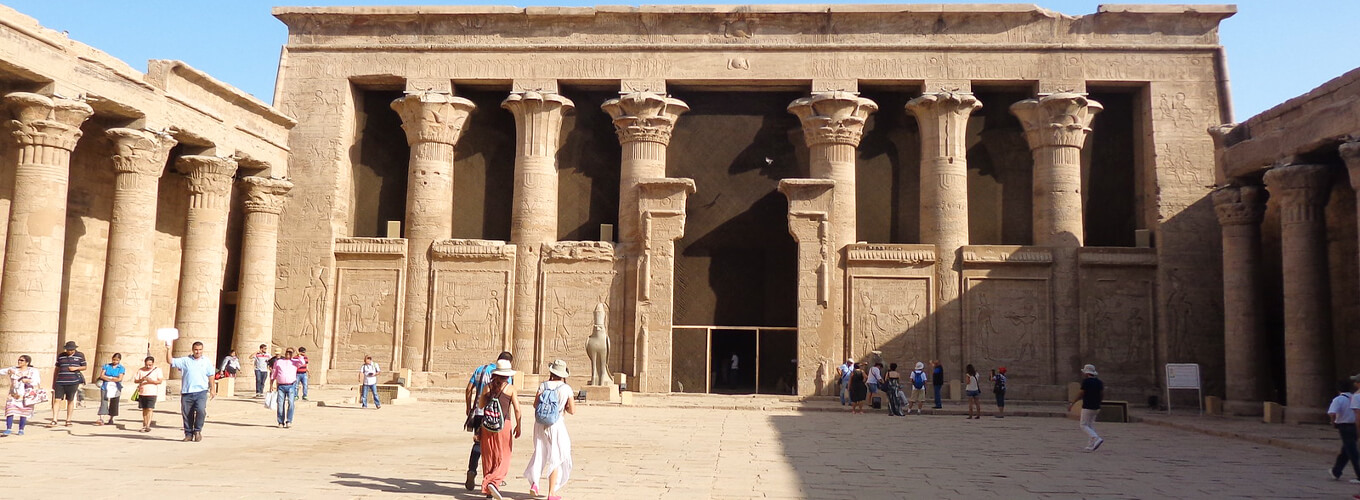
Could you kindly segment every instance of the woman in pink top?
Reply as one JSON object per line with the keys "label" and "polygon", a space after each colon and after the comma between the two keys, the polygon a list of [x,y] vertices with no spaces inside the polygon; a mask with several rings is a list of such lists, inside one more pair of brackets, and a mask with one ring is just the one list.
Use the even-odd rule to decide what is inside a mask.
{"label": "woman in pink top", "polygon": [[142,412],[143,426],[140,432],[150,432],[151,419],[159,391],[159,386],[163,381],[163,376],[160,368],[156,366],[154,357],[149,356],[144,359],[144,366],[134,376],[133,382],[137,385],[138,405]]}

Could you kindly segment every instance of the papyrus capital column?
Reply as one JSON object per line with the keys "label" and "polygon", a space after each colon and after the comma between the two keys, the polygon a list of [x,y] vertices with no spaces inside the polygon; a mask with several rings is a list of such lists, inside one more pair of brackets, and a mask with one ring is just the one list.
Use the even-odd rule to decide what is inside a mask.
{"label": "papyrus capital column", "polygon": [[674,242],[683,237],[686,219],[685,210],[688,197],[697,190],[692,179],[676,178],[638,179],[637,186],[642,238],[639,258],[635,321],[640,331],[636,342],[637,390],[644,392],[670,392],[672,388],[672,337],[674,302]]}
{"label": "papyrus capital column", "polygon": [[216,361],[219,319],[226,258],[226,228],[230,206],[232,181],[237,169],[236,160],[217,156],[189,155],[177,159],[176,168],[187,177],[190,196],[183,241],[181,275],[175,323],[181,335],[174,344],[173,353],[177,357],[191,354],[193,341],[204,342],[204,356]]}
{"label": "papyrus capital column", "polygon": [[1211,195],[1222,231],[1224,310],[1224,339],[1226,394],[1225,411],[1239,415],[1260,415],[1267,392],[1267,377],[1260,367],[1267,366],[1267,346],[1263,313],[1261,267],[1261,225],[1266,207],[1267,193],[1262,187],[1251,185],[1230,185],[1214,190]]}
{"label": "papyrus capital column", "polygon": [[845,91],[830,91],[795,100],[786,108],[800,119],[810,155],[810,177],[835,180],[835,207],[831,215],[833,230],[833,251],[840,253],[842,246],[856,242],[856,150],[862,137],[864,125],[869,115],[879,109],[873,101]]}
{"label": "papyrus capital column", "polygon": [[[252,176],[241,179],[238,183],[245,193],[245,218],[242,238],[238,304],[233,347],[241,357],[256,352],[260,344],[273,344],[273,320],[276,286],[279,219],[293,184],[286,180]],[[254,371],[247,369],[237,375],[245,379],[243,387],[251,387],[255,376]]]}
{"label": "papyrus capital column", "polygon": [[517,247],[512,350],[523,366],[530,366],[529,372],[537,373],[543,361],[534,359],[538,308],[539,265],[542,245],[557,241],[558,181],[556,156],[560,146],[563,115],[574,107],[573,102],[557,93],[526,91],[512,94],[500,104],[514,115],[516,126],[516,154],[511,221],[511,241]]}
{"label": "papyrus capital column", "polygon": [[1321,422],[1325,417],[1325,409],[1320,406],[1332,392],[1334,382],[1330,299],[1325,208],[1330,194],[1333,173],[1327,165],[1300,164],[1271,168],[1263,177],[1271,196],[1279,201],[1280,210],[1282,267],[1283,272],[1286,408],[1286,422]]}
{"label": "papyrus capital column", "polygon": [[958,250],[969,242],[967,163],[967,128],[970,115],[982,106],[973,94],[960,92],[927,93],[908,102],[904,109],[917,118],[922,144],[920,175],[920,235],[923,242],[936,245],[936,304],[940,304],[936,316],[937,356],[953,366],[962,364],[962,308],[959,300],[961,277],[958,262]]}
{"label": "papyrus capital column", "polygon": [[170,150],[178,143],[170,134],[161,131],[116,128],[106,131],[116,150],[111,160],[115,173],[112,211],[110,222],[96,355],[102,359],[117,351],[132,361],[147,350],[150,341],[154,263],[155,252],[148,251],[148,242],[154,241],[159,181],[165,169]]}
{"label": "papyrus capital column", "polygon": [[1019,118],[1034,159],[1034,244],[1042,246],[1080,247],[1084,240],[1083,212],[1081,189],[1081,150],[1089,133],[1092,119],[1104,107],[1097,102],[1077,93],[1056,93],[1015,103],[1010,108],[1013,114]]}
{"label": "papyrus capital column", "polygon": [[475,107],[470,100],[441,93],[426,92],[406,95],[390,105],[400,116],[410,149],[406,205],[405,236],[408,241],[406,288],[402,350],[402,367],[424,372],[429,333],[427,322],[430,288],[429,251],[434,240],[452,238],[453,199],[453,164],[454,146],[460,137],[467,118]]}
{"label": "papyrus capital column", "polygon": [[9,157],[18,160],[14,166],[14,194],[10,207],[3,274],[0,284],[0,356],[9,361],[21,354],[32,355],[35,367],[53,366],[58,341],[65,242],[66,205],[71,152],[82,134],[80,127],[94,112],[88,105],[77,100],[19,92],[6,95],[3,103],[10,109],[13,119],[5,125],[15,150]]}

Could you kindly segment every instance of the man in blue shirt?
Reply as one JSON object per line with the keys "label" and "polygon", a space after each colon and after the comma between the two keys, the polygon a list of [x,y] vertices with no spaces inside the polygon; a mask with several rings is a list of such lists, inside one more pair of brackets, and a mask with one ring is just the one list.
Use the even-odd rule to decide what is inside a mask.
{"label": "man in blue shirt", "polygon": [[183,441],[201,441],[201,432],[206,415],[206,406],[209,399],[215,398],[216,387],[211,381],[214,371],[214,363],[203,355],[204,346],[202,342],[194,342],[192,346],[192,355],[173,359],[171,365],[175,368],[181,370],[181,409],[185,436]]}
{"label": "man in blue shirt", "polygon": [[[476,407],[476,403],[491,379],[491,374],[497,367],[497,363],[493,362],[476,368],[471,376],[465,389],[466,415],[470,418],[475,414],[480,415],[482,410]],[[465,486],[466,490],[472,490],[476,485],[477,470],[481,459],[481,449],[476,428],[466,429],[472,431],[474,443],[470,455]],[[500,353],[497,360],[513,361],[513,354],[507,351]],[[510,385],[514,383],[513,377],[509,381]]]}
{"label": "man in blue shirt", "polygon": [[839,372],[839,377],[838,381],[840,388],[840,397],[842,406],[847,405],[849,401],[848,396],[849,384],[851,376],[854,370],[853,359],[847,359],[845,363],[838,368]]}

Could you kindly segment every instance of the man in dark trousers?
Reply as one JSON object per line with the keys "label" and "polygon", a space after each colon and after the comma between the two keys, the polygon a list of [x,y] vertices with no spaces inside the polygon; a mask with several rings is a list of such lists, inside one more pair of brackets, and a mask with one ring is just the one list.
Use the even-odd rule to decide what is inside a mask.
{"label": "man in dark trousers", "polygon": [[[465,390],[466,414],[469,418],[476,414],[480,415],[483,409],[476,407],[476,403],[491,380],[492,374],[497,368],[497,363],[493,362],[479,367],[472,373]],[[477,472],[481,458],[481,447],[476,429],[468,429],[473,432],[473,444],[470,454],[465,485],[466,490],[473,490],[477,485]],[[500,353],[496,361],[505,360],[513,362],[513,355],[509,351]],[[508,382],[511,384],[515,383],[512,376]]]}
{"label": "man in dark trousers", "polygon": [[1088,435],[1090,439],[1084,450],[1089,452],[1096,451],[1104,441],[1097,433],[1094,428],[1094,424],[1100,409],[1103,396],[1103,382],[1097,377],[1098,373],[1094,365],[1088,364],[1082,368],[1083,380],[1076,400],[1069,403],[1068,410],[1079,401],[1082,403],[1080,418],[1080,426]]}
{"label": "man in dark trousers", "polygon": [[932,369],[931,378],[934,394],[934,409],[942,409],[941,389],[944,382],[944,368],[939,360],[932,360]]}

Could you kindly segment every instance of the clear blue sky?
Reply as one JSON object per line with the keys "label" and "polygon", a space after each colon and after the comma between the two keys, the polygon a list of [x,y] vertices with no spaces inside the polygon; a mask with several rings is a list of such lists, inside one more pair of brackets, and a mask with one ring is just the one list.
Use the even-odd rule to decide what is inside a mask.
{"label": "clear blue sky", "polygon": [[[286,38],[286,28],[268,13],[275,3],[255,0],[192,1],[188,0],[0,0],[6,5],[35,18],[46,27],[69,32],[71,37],[111,54],[144,71],[147,59],[180,59],[270,103],[272,97],[280,48]],[[1222,23],[1221,38],[1228,51],[1230,77],[1236,116],[1239,121],[1311,89],[1360,65],[1360,0],[1246,0],[1238,3],[1240,13]],[[1093,13],[1101,2],[1078,0],[1034,1],[1040,6],[1073,15]],[[348,0],[287,3],[283,5],[329,5],[430,4],[422,1]],[[516,2],[516,6],[586,6],[624,2],[559,0]],[[715,2],[689,1],[682,2],[650,1],[646,4],[690,4]],[[1152,0],[1132,3],[1187,3],[1179,1]],[[755,3],[809,3],[805,0]],[[484,6],[492,2],[453,2]],[[828,3],[870,3],[874,2],[844,2],[832,0]]]}

